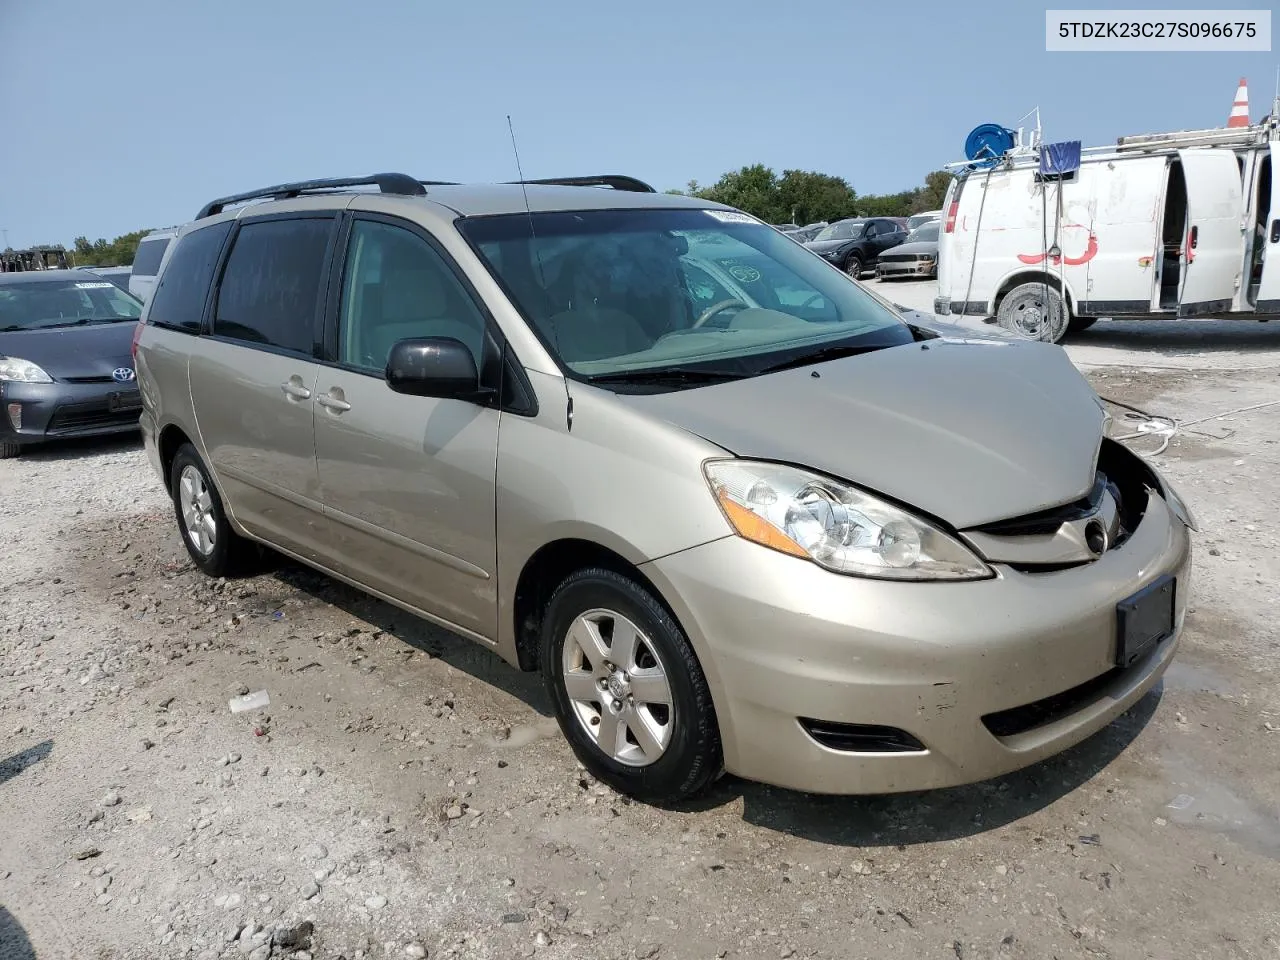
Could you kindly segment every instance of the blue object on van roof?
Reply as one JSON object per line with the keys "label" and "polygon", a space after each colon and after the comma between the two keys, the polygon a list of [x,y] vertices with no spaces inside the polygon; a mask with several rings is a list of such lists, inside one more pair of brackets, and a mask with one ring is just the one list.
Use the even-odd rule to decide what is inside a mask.
{"label": "blue object on van roof", "polygon": [[1063,175],[1079,169],[1081,161],[1081,140],[1047,144],[1041,147],[1040,156],[1040,174],[1048,174]]}
{"label": "blue object on van roof", "polygon": [[988,165],[995,162],[1015,145],[1015,133],[999,124],[987,123],[979,126],[970,132],[965,141],[965,157],[971,161],[980,161],[977,165]]}

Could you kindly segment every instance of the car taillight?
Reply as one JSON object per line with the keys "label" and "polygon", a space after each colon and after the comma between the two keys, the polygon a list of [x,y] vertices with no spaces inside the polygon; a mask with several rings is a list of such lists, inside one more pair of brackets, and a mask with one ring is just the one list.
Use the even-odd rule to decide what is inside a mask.
{"label": "car taillight", "polygon": [[131,356],[133,359],[136,367],[136,359],[138,346],[144,327],[144,322],[140,319],[136,325],[132,336],[131,351]]}
{"label": "car taillight", "polygon": [[945,225],[945,233],[949,234],[954,232],[958,209],[958,201],[952,201],[949,206],[947,213]]}

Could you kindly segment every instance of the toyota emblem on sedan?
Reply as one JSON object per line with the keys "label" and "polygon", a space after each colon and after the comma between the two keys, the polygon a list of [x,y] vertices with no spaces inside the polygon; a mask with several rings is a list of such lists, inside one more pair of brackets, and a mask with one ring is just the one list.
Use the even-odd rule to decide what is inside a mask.
{"label": "toyota emblem on sedan", "polygon": [[135,373],[133,369],[125,367],[113,369],[112,378],[118,382],[129,382],[135,380]]}

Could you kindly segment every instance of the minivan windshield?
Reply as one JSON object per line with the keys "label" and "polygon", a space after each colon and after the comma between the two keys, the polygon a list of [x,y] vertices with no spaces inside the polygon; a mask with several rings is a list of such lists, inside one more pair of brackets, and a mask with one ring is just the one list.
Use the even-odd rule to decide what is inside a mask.
{"label": "minivan windshield", "polygon": [[136,299],[110,282],[88,274],[83,274],[78,277],[56,280],[43,279],[0,283],[0,333],[77,325],[135,321],[141,316],[141,304]]}
{"label": "minivan windshield", "polygon": [[751,376],[813,356],[830,357],[833,349],[861,352],[912,342],[914,335],[898,316],[843,274],[774,229],[738,212],[694,209],[630,209],[521,214],[464,219],[458,225],[544,343],[573,377],[610,383],[707,380]]}
{"label": "minivan windshield", "polygon": [[818,232],[814,239],[816,241],[843,240],[852,240],[861,238],[867,226],[866,221],[857,221],[849,220],[830,224]]}

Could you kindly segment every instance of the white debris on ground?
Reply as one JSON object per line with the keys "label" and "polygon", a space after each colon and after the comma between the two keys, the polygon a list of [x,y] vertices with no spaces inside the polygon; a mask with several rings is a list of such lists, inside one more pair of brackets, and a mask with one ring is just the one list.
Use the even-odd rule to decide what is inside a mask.
{"label": "white debris on ground", "polygon": [[[1277,956],[1280,934],[1257,892],[1280,888],[1280,687],[1273,681],[1280,666],[1280,528],[1272,508],[1280,497],[1280,415],[1275,407],[1228,413],[1280,397],[1280,328],[1227,323],[1221,342],[1189,325],[1164,333],[1102,323],[1067,345],[1103,395],[1183,424],[1155,460],[1179,487],[1201,521],[1186,638],[1163,688],[1106,731],[1062,757],[998,781],[940,793],[880,798],[812,798],[725,778],[704,801],[671,811],[629,802],[584,774],[549,719],[536,677],[516,673],[483,650],[325,578],[285,563],[245,581],[213,581],[196,574],[181,548],[169,505],[136,443],[63,444],[0,465],[0,881],[0,956],[136,958],[701,958]],[[236,714],[230,704],[262,690],[270,703]],[[886,284],[898,302],[923,284]]]}

